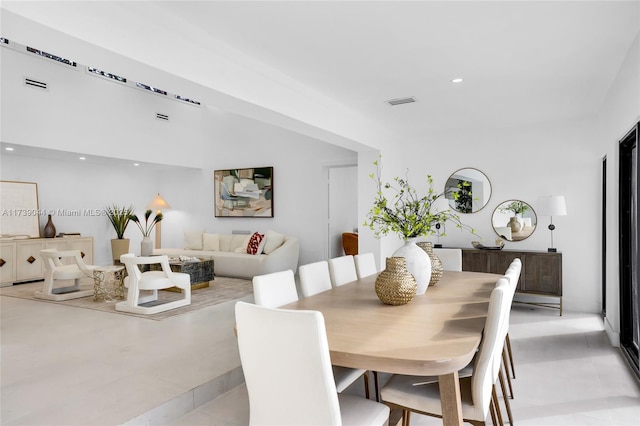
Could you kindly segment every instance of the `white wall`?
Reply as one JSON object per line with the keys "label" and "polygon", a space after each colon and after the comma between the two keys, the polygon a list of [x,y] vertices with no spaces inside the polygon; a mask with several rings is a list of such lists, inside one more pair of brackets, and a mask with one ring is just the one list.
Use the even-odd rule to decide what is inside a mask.
{"label": "white wall", "polygon": [[[271,229],[299,237],[301,242],[300,262],[310,262],[323,257],[326,244],[326,228],[320,224],[326,216],[326,166],[356,163],[356,153],[318,140],[235,114],[221,111],[206,101],[215,98],[215,94],[203,88],[191,95],[205,104],[200,108],[167,99],[149,92],[124,86],[48,60],[2,48],[1,77],[2,100],[0,142],[15,145],[14,153],[1,152],[0,179],[38,182],[41,209],[61,210],[101,209],[110,204],[134,205],[140,213],[155,194],[160,193],[171,205],[162,224],[163,247],[181,247],[185,230],[202,229],[212,232],[230,232],[234,230],[265,231]],[[217,169],[256,167],[274,166],[274,218],[214,218],[213,171]],[[95,237],[95,259],[98,264],[110,263],[110,241],[115,235],[105,217],[53,217],[58,232],[78,231]],[[101,65],[108,71],[119,72],[119,66],[145,75],[145,67],[127,59],[106,54],[115,60],[113,68],[109,63]],[[41,79],[49,83],[49,90],[44,92],[25,86],[22,82],[23,75]],[[140,234],[132,224],[127,233],[133,251],[139,252]],[[165,90],[196,86],[176,78]],[[154,113],[166,111],[170,116],[170,122],[157,121]],[[89,160],[81,163],[75,155],[65,157],[64,152],[83,153]],[[157,70],[147,69],[149,76],[167,77]],[[122,160],[105,162],[93,156],[114,158]],[[64,43],[54,54],[65,56]],[[132,160],[142,161],[140,168],[132,168]]]}
{"label": "white wall", "polygon": [[607,283],[606,298],[607,302],[605,326],[612,342],[619,346],[620,318],[619,295],[619,258],[618,197],[619,185],[618,181],[619,163],[619,142],[624,136],[640,119],[640,35],[633,43],[625,60],[605,100],[598,122],[599,128],[598,136],[604,146],[602,154],[607,156],[607,215],[606,219],[607,229],[607,268],[606,277]]}
{"label": "white wall", "polygon": [[[406,141],[400,145],[406,148],[382,150],[382,159],[386,181],[404,173],[408,167],[410,182],[423,194],[427,189],[426,174],[433,175],[435,190],[442,191],[450,174],[461,168],[473,167],[485,172],[492,184],[492,194],[487,206],[478,213],[461,215],[463,222],[476,229],[477,236],[448,226],[447,236],[440,240],[447,247],[471,247],[471,241],[484,239],[485,243],[492,244],[496,235],[491,226],[492,211],[502,202],[511,199],[523,200],[536,208],[537,197],[547,195],[566,195],[568,216],[555,218],[554,244],[563,254],[564,305],[567,310],[598,312],[600,297],[599,262],[599,202],[600,160],[603,148],[601,142],[596,136],[593,120],[577,120],[572,122],[542,124],[528,128],[504,128],[491,131],[478,129],[466,132],[433,135],[421,141]],[[550,244],[549,218],[541,217],[536,231],[525,241],[507,243],[505,248],[546,251]],[[401,243],[396,237],[388,237],[382,247],[382,258],[390,256]],[[376,170],[370,162],[359,171],[360,179],[368,179],[368,185],[373,187],[374,183],[366,176]],[[371,205],[370,201],[359,210],[363,216]]]}

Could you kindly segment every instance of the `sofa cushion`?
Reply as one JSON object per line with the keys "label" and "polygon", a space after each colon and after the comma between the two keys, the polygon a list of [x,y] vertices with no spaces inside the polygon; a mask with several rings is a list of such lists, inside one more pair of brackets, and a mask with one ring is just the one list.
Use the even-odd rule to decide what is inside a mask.
{"label": "sofa cushion", "polygon": [[283,244],[285,240],[285,235],[276,232],[269,229],[265,235],[266,242],[263,250],[264,254],[269,254],[275,250]]}
{"label": "sofa cushion", "polygon": [[251,235],[249,242],[247,246],[247,253],[252,255],[261,254],[264,246],[263,242],[264,240],[264,234],[260,234],[259,232],[256,232]]}
{"label": "sofa cushion", "polygon": [[208,251],[220,251],[220,238],[219,234],[212,234],[204,233],[203,236],[203,250]]}
{"label": "sofa cushion", "polygon": [[250,241],[251,235],[234,235],[232,241],[231,246],[232,250],[235,246],[233,252],[238,253],[247,254],[247,247]]}
{"label": "sofa cushion", "polygon": [[198,231],[186,231],[184,234],[184,239],[185,249],[196,250],[203,250],[203,236],[204,230],[200,230]]}

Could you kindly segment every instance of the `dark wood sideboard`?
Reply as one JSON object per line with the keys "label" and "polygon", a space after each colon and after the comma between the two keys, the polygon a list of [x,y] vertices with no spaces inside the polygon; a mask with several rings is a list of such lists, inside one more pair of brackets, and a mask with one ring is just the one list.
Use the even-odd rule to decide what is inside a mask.
{"label": "dark wood sideboard", "polygon": [[462,248],[462,270],[468,271],[504,274],[514,258],[520,258],[522,262],[522,270],[516,290],[517,294],[523,294],[556,298],[558,302],[519,302],[556,309],[562,314],[562,253],[554,252],[507,250],[487,250]]}

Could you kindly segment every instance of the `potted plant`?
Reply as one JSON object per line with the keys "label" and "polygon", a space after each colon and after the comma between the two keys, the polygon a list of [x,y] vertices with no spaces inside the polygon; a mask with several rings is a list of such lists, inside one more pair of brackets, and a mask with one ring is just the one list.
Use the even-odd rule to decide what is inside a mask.
{"label": "potted plant", "polygon": [[[418,284],[417,294],[423,294],[426,290],[430,280],[431,270],[431,262],[427,253],[415,244],[416,237],[429,236],[436,232],[436,225],[451,222],[458,228],[468,230],[475,233],[473,229],[462,223],[459,215],[447,209],[441,211],[435,210],[434,203],[446,194],[436,192],[433,188],[433,180],[431,175],[426,175],[429,188],[426,195],[420,197],[414,187],[409,184],[407,169],[405,178],[395,177],[392,183],[383,183],[381,179],[382,164],[378,160],[373,163],[376,167],[376,173],[368,175],[377,183],[377,191],[373,206],[367,215],[367,219],[363,225],[374,231],[376,239],[393,232],[404,239],[405,245],[396,251],[393,255],[407,258],[407,270],[413,274]],[[455,201],[459,195],[456,191],[451,194]],[[385,193],[390,193],[389,198]]]}
{"label": "potted plant", "polygon": [[114,261],[114,264],[118,264],[121,255],[129,252],[129,239],[124,239],[124,234],[134,211],[132,206],[126,207],[121,207],[115,204],[112,205],[105,208],[105,213],[117,234],[117,239],[111,239],[112,253],[112,257]]}
{"label": "potted plant", "polygon": [[164,215],[159,211],[154,218],[149,223],[149,219],[152,213],[151,209],[145,210],[144,220],[145,218],[144,227],[141,223],[139,218],[135,215],[131,215],[130,219],[138,226],[143,235],[143,239],[141,243],[141,256],[147,256],[151,255],[153,251],[153,247],[152,242],[150,238],[150,234],[153,229],[158,222],[162,221]]}

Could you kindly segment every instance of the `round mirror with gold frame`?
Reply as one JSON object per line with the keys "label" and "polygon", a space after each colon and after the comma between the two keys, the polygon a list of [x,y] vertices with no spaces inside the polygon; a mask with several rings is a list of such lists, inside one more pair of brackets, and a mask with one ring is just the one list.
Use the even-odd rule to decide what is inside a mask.
{"label": "round mirror with gold frame", "polygon": [[531,205],[523,201],[514,199],[505,201],[498,205],[495,209],[492,216],[492,225],[494,230],[498,236],[507,241],[521,241],[532,235],[536,228],[537,224],[537,216]]}
{"label": "round mirror with gold frame", "polygon": [[451,174],[446,182],[444,192],[451,209],[461,213],[474,213],[479,211],[486,206],[491,196],[491,184],[487,176],[479,170],[474,168],[462,168]]}

